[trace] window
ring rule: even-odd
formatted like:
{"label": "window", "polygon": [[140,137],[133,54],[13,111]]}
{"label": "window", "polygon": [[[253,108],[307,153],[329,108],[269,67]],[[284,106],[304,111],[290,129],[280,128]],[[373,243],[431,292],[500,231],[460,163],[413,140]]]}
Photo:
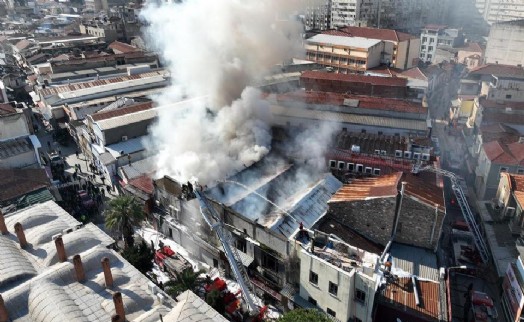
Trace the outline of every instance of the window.
{"label": "window", "polygon": [[357,288],[356,291],[356,298],[355,298],[356,300],[361,302],[365,302],[366,294],[365,292]]}
{"label": "window", "polygon": [[508,170],[508,168],[504,167],[500,167],[500,172],[507,172]]}
{"label": "window", "polygon": [[375,151],[374,149],[374,153],[378,155],[380,154],[380,150],[376,149]]}
{"label": "window", "polygon": [[428,51],[433,51],[433,46],[429,46],[428,49]]}
{"label": "window", "polygon": [[431,60],[432,59],[432,55],[430,54],[428,54],[427,57],[428,60]]}
{"label": "window", "polygon": [[511,99],[512,97],[513,96],[509,94],[505,96],[507,100],[508,99]]}
{"label": "window", "polygon": [[332,316],[335,317],[336,317],[336,312],[332,310],[329,308],[327,308],[327,313]]}
{"label": "window", "polygon": [[426,48],[426,46],[424,45],[423,46],[422,44],[421,49],[423,52]]}
{"label": "window", "polygon": [[366,167],[365,170],[366,175],[367,174],[371,174],[372,172],[372,168],[370,167]]}
{"label": "window", "polygon": [[427,42],[427,37],[423,37],[422,40],[423,43]]}
{"label": "window", "polygon": [[348,171],[353,172],[355,168],[353,163],[348,163],[347,166]]}
{"label": "window", "polygon": [[524,174],[524,169],[518,169],[517,172],[517,174]]}
{"label": "window", "polygon": [[339,161],[338,164],[338,168],[339,170],[343,170],[345,167],[345,162],[341,161]]}
{"label": "window", "polygon": [[400,150],[396,150],[395,153],[395,157],[397,158],[401,158],[402,156],[402,151]]}
{"label": "window", "polygon": [[357,172],[362,173],[363,171],[363,165],[361,164],[357,164],[356,168],[357,170]]}
{"label": "window", "polygon": [[330,168],[336,168],[336,161],[334,160],[330,160],[329,162]]}
{"label": "window", "polygon": [[309,281],[314,284],[317,285],[318,283],[318,274],[317,274],[312,271],[310,271]]}
{"label": "window", "polygon": [[308,302],[316,306],[317,305],[317,301],[313,298],[310,296],[308,298]]}
{"label": "window", "polygon": [[244,253],[246,253],[247,249],[246,240],[244,239],[237,239],[236,242],[236,248]]}
{"label": "window", "polygon": [[376,168],[375,167],[373,174],[376,175],[380,175],[380,169]]}
{"label": "window", "polygon": [[261,266],[265,268],[269,269],[275,272],[278,272],[279,270],[278,268],[279,264],[277,259],[271,255],[268,254],[264,252],[262,252],[262,264]]}
{"label": "window", "polygon": [[329,285],[329,293],[336,296],[338,292],[338,285],[334,283],[333,284],[330,280]]}

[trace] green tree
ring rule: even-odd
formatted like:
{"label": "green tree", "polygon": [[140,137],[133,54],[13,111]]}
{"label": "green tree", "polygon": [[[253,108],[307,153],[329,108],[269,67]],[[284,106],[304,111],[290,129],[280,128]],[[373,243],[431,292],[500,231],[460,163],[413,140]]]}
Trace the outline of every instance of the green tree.
{"label": "green tree", "polygon": [[107,228],[117,231],[123,235],[124,239],[124,248],[127,249],[128,247],[133,245],[133,226],[139,226],[145,218],[145,215],[139,202],[134,197],[123,195],[125,196],[120,196],[114,199],[109,202],[109,208],[106,214],[105,224]]}
{"label": "green tree", "polygon": [[317,310],[313,309],[296,309],[286,313],[276,321],[281,322],[332,322],[332,320],[325,314]]}
{"label": "green tree", "polygon": [[153,266],[153,261],[154,252],[148,246],[145,241],[142,241],[139,245],[135,245],[127,248],[123,251],[122,256],[131,264],[136,268],[143,274],[144,274],[152,270]]}
{"label": "green tree", "polygon": [[212,290],[206,295],[205,299],[207,304],[208,304],[219,313],[224,315],[225,311],[225,304],[223,300],[223,295],[217,290]]}
{"label": "green tree", "polygon": [[204,270],[200,270],[196,272],[191,269],[187,269],[182,272],[175,272],[176,278],[175,280],[171,280],[164,284],[164,289],[166,293],[175,298],[179,295],[187,290],[190,290],[198,294],[198,289],[205,284],[205,278],[198,276],[205,272]]}

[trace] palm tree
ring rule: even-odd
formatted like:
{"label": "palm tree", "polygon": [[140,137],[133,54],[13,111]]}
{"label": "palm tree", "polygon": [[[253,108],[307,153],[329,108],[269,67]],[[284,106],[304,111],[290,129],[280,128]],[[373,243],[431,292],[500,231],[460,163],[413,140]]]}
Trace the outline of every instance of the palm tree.
{"label": "palm tree", "polygon": [[200,270],[196,272],[191,269],[187,269],[180,273],[175,271],[176,279],[168,282],[164,284],[164,289],[166,293],[175,298],[179,295],[187,290],[190,290],[196,293],[199,293],[199,289],[206,283],[206,279],[199,276],[205,272],[204,270]]}
{"label": "palm tree", "polygon": [[139,202],[134,197],[123,195],[125,196],[120,196],[114,199],[109,202],[109,208],[106,213],[105,224],[107,228],[120,232],[124,238],[124,249],[133,244],[133,226],[138,226],[145,219],[145,215]]}

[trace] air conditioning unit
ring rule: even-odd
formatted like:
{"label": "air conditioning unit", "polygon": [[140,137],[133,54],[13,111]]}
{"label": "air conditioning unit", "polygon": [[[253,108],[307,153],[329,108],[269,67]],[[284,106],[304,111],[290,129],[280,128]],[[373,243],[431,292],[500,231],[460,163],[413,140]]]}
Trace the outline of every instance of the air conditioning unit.
{"label": "air conditioning unit", "polygon": [[127,141],[128,139],[128,137],[126,136],[122,136],[121,141]]}
{"label": "air conditioning unit", "polygon": [[514,217],[515,213],[515,208],[513,207],[506,207],[504,211],[504,217],[508,217],[510,218]]}

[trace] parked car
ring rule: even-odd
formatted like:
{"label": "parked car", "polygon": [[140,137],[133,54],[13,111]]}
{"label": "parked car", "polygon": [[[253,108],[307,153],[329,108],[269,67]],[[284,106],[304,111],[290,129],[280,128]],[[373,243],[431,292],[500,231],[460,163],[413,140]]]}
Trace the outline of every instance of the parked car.
{"label": "parked car", "polygon": [[82,204],[84,208],[89,209],[94,207],[95,206],[95,202],[89,195],[85,190],[79,190],[78,193],[78,195]]}

